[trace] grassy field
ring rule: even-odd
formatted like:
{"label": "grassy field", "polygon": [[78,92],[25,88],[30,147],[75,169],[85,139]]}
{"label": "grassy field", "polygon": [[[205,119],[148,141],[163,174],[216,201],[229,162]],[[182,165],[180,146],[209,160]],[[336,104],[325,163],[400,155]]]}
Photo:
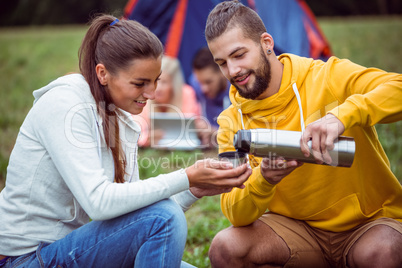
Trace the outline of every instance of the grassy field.
{"label": "grassy field", "polygon": [[[86,26],[70,26],[68,27],[11,28],[0,28],[0,80],[2,84],[0,91],[0,190],[4,187],[6,171],[9,156],[14,144],[20,126],[33,102],[32,91],[43,86],[53,79],[68,72],[78,71],[78,48],[86,30]],[[381,68],[387,71],[402,73],[402,47],[400,43],[402,28],[402,17],[380,18],[349,18],[319,19],[320,24],[333,49],[333,54],[341,58],[348,58],[355,62],[365,66],[373,66]],[[220,230],[230,225],[220,212],[219,197],[212,197],[199,200],[191,210],[186,213],[189,228],[187,245],[184,259],[199,267],[210,267],[207,252],[213,236]],[[140,157],[163,158],[173,164],[165,166],[155,166],[141,169],[141,176],[144,178],[191,164],[196,160],[206,156],[215,156],[217,151],[201,152],[157,152],[153,150],[139,150]],[[402,137],[400,133],[402,129],[402,122],[377,126],[379,137],[389,157],[394,172],[401,182],[402,179]],[[186,159],[179,163],[174,159]]]}

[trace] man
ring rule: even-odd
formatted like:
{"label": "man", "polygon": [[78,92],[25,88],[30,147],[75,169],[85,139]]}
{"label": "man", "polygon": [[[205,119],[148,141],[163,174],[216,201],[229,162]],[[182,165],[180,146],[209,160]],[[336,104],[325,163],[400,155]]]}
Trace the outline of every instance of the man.
{"label": "man", "polygon": [[[243,189],[235,189],[221,196],[222,211],[233,225],[217,234],[211,245],[209,254],[212,267],[402,267],[402,187],[390,169],[388,160],[378,140],[373,124],[394,122],[402,119],[402,75],[389,73],[373,68],[365,68],[349,61],[332,57],[326,63],[283,53],[278,57],[273,53],[274,41],[255,12],[236,1],[229,1],[218,4],[208,17],[205,33],[209,48],[222,72],[231,82],[230,97],[232,105],[219,116],[218,144],[220,152],[234,150],[232,143],[234,134],[241,129],[265,128],[298,131],[305,129],[301,137],[301,150],[307,157],[311,152],[318,163],[325,163],[329,165],[304,164],[294,161],[286,161],[279,157],[272,159],[249,156],[253,172]],[[353,137],[356,143],[356,152],[353,165],[349,168],[330,166],[337,159],[332,159],[327,152],[334,147],[334,141],[340,134]],[[310,140],[312,144],[310,152],[306,142]]]}
{"label": "man", "polygon": [[203,47],[197,51],[193,59],[192,64],[193,73],[190,77],[189,83],[195,91],[197,100],[200,104],[201,110],[203,116],[202,121],[198,120],[198,129],[204,129],[199,134],[203,144],[206,144],[211,146],[216,145],[216,132],[218,128],[217,119],[220,113],[230,105],[229,94],[230,83],[228,81],[222,74],[219,69],[219,66],[215,63],[211,53],[207,47]]}

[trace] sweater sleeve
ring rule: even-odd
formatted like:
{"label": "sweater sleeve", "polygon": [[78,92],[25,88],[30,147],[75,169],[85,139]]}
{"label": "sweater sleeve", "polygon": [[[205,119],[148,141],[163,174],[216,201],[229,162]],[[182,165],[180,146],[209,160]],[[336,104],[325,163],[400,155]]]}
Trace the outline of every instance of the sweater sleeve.
{"label": "sweater sleeve", "polygon": [[[221,208],[223,213],[234,226],[242,226],[249,225],[260,217],[266,210],[276,190],[276,186],[272,185],[265,180],[260,171],[260,163],[255,159],[249,157],[249,162],[254,171],[245,183],[245,189],[233,188],[232,192],[221,194]],[[234,133],[232,117],[228,116],[225,112],[217,119],[220,126],[218,133],[219,152],[229,151],[233,151],[235,150],[232,144]]]}
{"label": "sweater sleeve", "polygon": [[372,126],[378,123],[390,123],[402,120],[402,107],[401,103],[402,97],[402,74],[390,73],[374,68],[365,68],[346,60],[340,60],[335,58],[331,58],[332,64],[329,64],[327,77],[331,77],[328,82],[331,89],[338,98],[341,104],[328,112],[337,116],[344,125],[346,129],[356,126],[367,127]]}
{"label": "sweater sleeve", "polygon": [[229,193],[221,194],[221,206],[223,214],[225,215],[234,226],[245,226],[250,224],[256,220],[266,211],[276,189],[276,186],[269,184],[261,175],[259,166],[254,168],[252,174],[246,183],[244,189],[235,188]]}
{"label": "sweater sleeve", "polygon": [[195,197],[191,192],[190,190],[186,190],[186,191],[181,192],[172,196],[171,199],[175,201],[178,205],[179,204],[183,211],[186,212],[189,208],[190,210],[191,206],[200,198]]}
{"label": "sweater sleeve", "polygon": [[101,163],[95,142],[94,119],[91,112],[77,95],[67,88],[47,92],[34,106],[37,113],[35,127],[37,137],[46,149],[59,173],[75,198],[92,220],[104,220],[113,218],[144,207],[188,189],[189,185],[188,179],[184,170],[180,170],[167,174],[160,175],[156,177],[129,183],[113,183],[113,178],[108,177],[105,169],[114,168],[107,166],[107,163]]}

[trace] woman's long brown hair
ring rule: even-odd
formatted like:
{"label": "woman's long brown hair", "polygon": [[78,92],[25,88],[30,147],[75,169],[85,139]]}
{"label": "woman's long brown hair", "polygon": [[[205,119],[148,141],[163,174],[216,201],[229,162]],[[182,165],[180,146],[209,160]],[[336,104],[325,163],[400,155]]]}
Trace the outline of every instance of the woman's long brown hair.
{"label": "woman's long brown hair", "polygon": [[128,20],[123,20],[117,21],[114,25],[110,25],[116,18],[109,15],[102,15],[95,18],[92,22],[84,38],[79,51],[79,61],[80,71],[88,83],[96,103],[98,112],[103,120],[103,130],[105,139],[107,146],[111,151],[113,156],[115,171],[114,178],[116,182],[124,182],[126,163],[124,155],[122,151],[119,135],[119,128],[117,115],[118,111],[114,108],[113,101],[109,93],[107,86],[103,86],[99,81],[95,69],[97,64],[102,63],[109,72],[113,75],[118,75],[119,71],[128,68],[133,61],[137,59],[153,58],[156,59],[162,55],[163,51],[163,47],[158,38],[145,27],[136,21]]}

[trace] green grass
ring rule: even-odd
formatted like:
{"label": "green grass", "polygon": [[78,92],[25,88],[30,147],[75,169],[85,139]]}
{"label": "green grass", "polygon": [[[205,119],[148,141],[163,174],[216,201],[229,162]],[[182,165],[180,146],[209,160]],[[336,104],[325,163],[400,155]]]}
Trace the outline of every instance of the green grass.
{"label": "green grass", "polygon": [[84,35],[86,28],[81,26],[70,27],[13,28],[0,29],[0,77],[2,84],[0,92],[0,189],[3,188],[9,155],[14,145],[19,128],[32,105],[33,101],[32,91],[45,85],[52,80],[68,72],[78,72],[78,48]]}
{"label": "green grass", "polygon": [[[50,81],[68,72],[78,72],[78,48],[86,30],[86,26],[70,26],[68,27],[11,28],[0,28],[0,80],[2,84],[0,91],[0,190],[4,187],[6,171],[9,156],[14,144],[20,126],[33,102],[32,91],[45,85]],[[319,19],[320,24],[333,49],[333,53],[340,58],[348,58],[355,62],[365,66],[373,66],[381,68],[387,71],[402,73],[402,66],[399,62],[402,58],[402,47],[399,42],[402,30],[402,17],[384,18],[373,18],[349,18]],[[207,254],[211,240],[218,231],[229,226],[229,222],[223,216],[220,210],[219,196],[200,199],[186,214],[188,221],[188,241],[184,256],[185,260],[199,267],[210,267]],[[140,177],[145,178],[186,166],[207,155],[211,157],[216,156],[216,151],[202,152],[161,152],[153,150],[139,150],[139,156],[143,158],[154,159],[154,162],[141,162]],[[380,139],[389,157],[393,171],[400,180],[402,179],[402,138],[399,134],[402,130],[402,122],[377,126]],[[154,164],[160,161],[161,165]]]}

